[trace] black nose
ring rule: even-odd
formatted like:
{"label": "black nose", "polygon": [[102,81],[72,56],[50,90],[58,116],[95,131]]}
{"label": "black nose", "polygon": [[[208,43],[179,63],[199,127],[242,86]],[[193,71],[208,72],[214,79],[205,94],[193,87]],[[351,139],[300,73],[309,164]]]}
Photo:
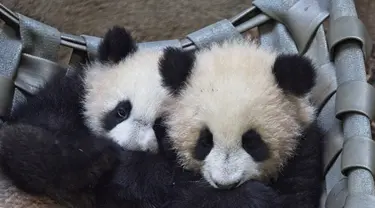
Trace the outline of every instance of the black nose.
{"label": "black nose", "polygon": [[216,186],[220,189],[232,189],[237,187],[240,183],[240,181],[237,181],[233,183],[220,184],[222,183],[214,182]]}

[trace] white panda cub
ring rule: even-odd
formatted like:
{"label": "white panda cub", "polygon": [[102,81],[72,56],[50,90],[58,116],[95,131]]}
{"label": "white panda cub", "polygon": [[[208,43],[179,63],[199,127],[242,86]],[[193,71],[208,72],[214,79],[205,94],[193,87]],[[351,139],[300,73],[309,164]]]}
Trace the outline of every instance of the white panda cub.
{"label": "white panda cub", "polygon": [[322,164],[321,159],[320,132],[315,123],[315,108],[309,103],[309,94],[315,83],[315,71],[311,61],[302,56],[296,55],[279,54],[274,51],[268,51],[246,40],[230,40],[220,44],[214,44],[210,47],[196,52],[194,64],[189,68],[174,68],[176,75],[185,73],[186,81],[168,86],[177,94],[176,103],[172,105],[166,121],[168,129],[167,133],[173,149],[177,152],[180,163],[187,169],[200,172],[203,176],[213,187],[223,189],[235,188],[250,179],[262,180],[266,182],[273,178],[278,178],[273,185],[282,195],[295,194],[291,197],[283,201],[284,207],[294,207],[305,203],[302,207],[314,207],[319,200],[321,183],[321,172]]}
{"label": "white panda cub", "polygon": [[[115,64],[98,62],[87,66],[88,71],[85,75],[84,80],[85,92],[83,101],[84,115],[87,126],[96,134],[108,136],[127,149],[134,150],[150,151],[154,153],[158,151],[158,145],[154,129],[155,122],[162,116],[163,108],[171,99],[169,92],[162,84],[162,78],[159,72],[159,61],[163,56],[163,50],[144,49],[140,50],[134,45],[129,45],[131,52],[124,59]],[[107,37],[111,44],[118,44],[119,40],[114,37]],[[126,32],[119,29],[111,35],[118,35]],[[106,50],[117,49],[114,45]],[[101,51],[103,50],[106,45],[102,45]]]}
{"label": "white panda cub", "polygon": [[67,204],[74,204],[80,207],[91,207],[95,200],[94,188],[103,174],[113,170],[119,161],[121,148],[153,153],[158,152],[157,131],[155,127],[163,115],[163,106],[169,102],[170,93],[162,84],[162,78],[159,71],[159,59],[163,58],[164,51],[149,50],[145,49],[139,50],[129,33],[124,28],[114,27],[106,33],[99,47],[99,57],[97,61],[81,69],[77,68],[74,73],[67,75],[63,71],[51,81],[26,103],[15,109],[14,113],[0,129],[0,168],[18,188],[30,194],[48,195],[59,202]]}

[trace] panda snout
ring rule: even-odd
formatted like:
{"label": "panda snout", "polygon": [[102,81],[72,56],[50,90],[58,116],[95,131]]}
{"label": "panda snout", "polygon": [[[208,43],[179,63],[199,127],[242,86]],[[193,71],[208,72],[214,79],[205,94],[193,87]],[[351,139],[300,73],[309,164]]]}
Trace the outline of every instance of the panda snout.
{"label": "panda snout", "polygon": [[247,175],[246,173],[248,169],[246,165],[247,160],[247,155],[244,154],[245,157],[241,157],[241,152],[234,151],[230,154],[225,154],[229,151],[223,151],[223,149],[218,148],[214,148],[206,158],[203,165],[202,170],[201,170],[203,174],[205,179],[214,187],[220,189],[230,189],[235,188],[239,186],[246,181]]}
{"label": "panda snout", "polygon": [[213,180],[213,182],[217,187],[219,189],[232,189],[238,187],[241,183],[241,181],[240,180],[226,183],[221,183]]}

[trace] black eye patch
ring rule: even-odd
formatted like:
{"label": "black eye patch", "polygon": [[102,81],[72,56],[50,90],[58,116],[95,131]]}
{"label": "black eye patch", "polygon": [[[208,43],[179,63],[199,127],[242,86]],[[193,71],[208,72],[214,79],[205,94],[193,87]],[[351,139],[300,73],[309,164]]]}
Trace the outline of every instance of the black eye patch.
{"label": "black eye patch", "polygon": [[267,145],[262,139],[260,135],[254,130],[249,130],[243,134],[242,137],[242,145],[244,149],[248,154],[252,156],[254,160],[258,162],[263,161],[269,158],[269,149]]}
{"label": "black eye patch", "polygon": [[131,114],[132,106],[131,102],[128,100],[120,102],[119,102],[115,108],[111,111],[106,114],[103,119],[103,128],[108,131],[109,131],[115,127],[118,124],[129,118],[130,114]]}
{"label": "black eye patch", "polygon": [[198,160],[204,160],[204,159],[209,153],[213,147],[213,136],[210,130],[206,127],[207,128],[203,128],[200,132],[199,139],[198,137],[197,143],[194,150],[194,158]]}

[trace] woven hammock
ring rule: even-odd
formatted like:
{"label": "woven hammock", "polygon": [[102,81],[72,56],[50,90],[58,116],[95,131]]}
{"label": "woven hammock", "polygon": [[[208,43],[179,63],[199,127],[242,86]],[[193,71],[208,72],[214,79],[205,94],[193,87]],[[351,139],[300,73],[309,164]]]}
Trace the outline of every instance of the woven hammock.
{"label": "woven hammock", "polygon": [[[324,171],[324,195],[322,199],[322,207],[333,208],[366,208],[375,207],[375,188],[374,184],[375,166],[375,143],[372,138],[370,121],[375,117],[375,90],[366,80],[365,62],[372,52],[372,42],[364,25],[358,18],[353,0],[255,0],[250,8],[229,19],[225,19],[191,33],[181,39],[139,43],[139,47],[160,49],[170,45],[188,50],[205,47],[214,42],[219,42],[234,36],[247,35],[250,30],[256,28],[259,34],[258,41],[262,47],[274,49],[286,53],[299,53],[312,59],[317,68],[318,80],[312,94],[312,101],[319,108],[318,122],[325,132]],[[73,66],[92,60],[97,56],[97,49],[101,38],[87,35],[78,36],[63,33],[52,27],[17,13],[11,11],[0,4],[0,17],[5,23],[0,32],[0,119],[0,125],[12,112],[15,106],[26,101],[60,70],[72,70],[58,64],[58,51],[60,46],[65,46],[73,49],[69,64]],[[0,207],[62,207],[49,199],[29,195],[15,188],[4,176],[0,175]],[[329,21],[329,27],[325,31],[322,21]]]}

